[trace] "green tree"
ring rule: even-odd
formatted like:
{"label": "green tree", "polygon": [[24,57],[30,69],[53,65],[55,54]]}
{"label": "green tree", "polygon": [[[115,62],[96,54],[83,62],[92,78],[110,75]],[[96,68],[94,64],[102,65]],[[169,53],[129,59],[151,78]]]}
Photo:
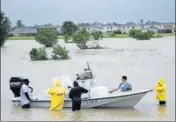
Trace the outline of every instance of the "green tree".
{"label": "green tree", "polygon": [[78,30],[78,29],[77,25],[70,21],[65,21],[62,26],[61,29],[62,33],[65,35],[72,36],[72,34]]}
{"label": "green tree", "polygon": [[87,41],[89,41],[90,36],[88,32],[85,28],[82,29],[74,33],[72,37],[73,38],[73,42],[77,43],[78,44],[79,43],[86,44]]}
{"label": "green tree", "polygon": [[2,11],[1,10],[0,17],[1,22],[0,31],[0,46],[2,47],[7,39],[8,39],[9,35],[9,34],[11,23],[8,17],[6,17],[4,12]]}
{"label": "green tree", "polygon": [[22,27],[23,25],[21,20],[17,20],[16,25],[18,27]]}
{"label": "green tree", "polygon": [[47,28],[41,28],[43,29],[39,29],[39,31],[35,38],[37,41],[38,42],[46,46],[46,47],[50,47],[54,46],[57,42],[57,31],[55,29]]}
{"label": "green tree", "polygon": [[47,59],[47,54],[45,48],[32,48],[32,50],[30,52],[30,56],[31,60],[47,60],[48,58]]}
{"label": "green tree", "polygon": [[68,54],[69,52],[66,48],[59,45],[58,45],[54,47],[52,53],[53,53],[52,58],[52,59],[57,60],[65,60],[70,58]]}

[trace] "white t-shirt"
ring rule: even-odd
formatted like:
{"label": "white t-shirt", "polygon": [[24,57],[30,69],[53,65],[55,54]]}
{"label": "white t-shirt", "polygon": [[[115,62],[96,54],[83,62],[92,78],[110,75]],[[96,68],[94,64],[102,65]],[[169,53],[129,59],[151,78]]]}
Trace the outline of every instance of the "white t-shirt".
{"label": "white t-shirt", "polygon": [[[25,93],[27,92],[28,93],[30,92],[30,90],[29,87],[25,84],[23,84],[20,91],[20,99],[21,99],[21,105],[29,104],[30,102],[26,96]],[[28,94],[28,95],[30,95]],[[30,97],[30,96],[29,97]]]}

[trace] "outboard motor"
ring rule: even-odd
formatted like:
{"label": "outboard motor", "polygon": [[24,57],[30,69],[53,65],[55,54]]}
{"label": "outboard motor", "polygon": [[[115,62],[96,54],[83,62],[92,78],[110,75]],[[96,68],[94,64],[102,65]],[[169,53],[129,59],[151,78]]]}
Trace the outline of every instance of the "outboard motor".
{"label": "outboard motor", "polygon": [[[15,97],[20,97],[20,93],[21,87],[23,83],[23,82],[27,81],[25,82],[29,82],[29,80],[21,77],[11,77],[10,82],[10,88],[12,91]],[[32,91],[33,91],[32,87],[28,87],[32,89]]]}

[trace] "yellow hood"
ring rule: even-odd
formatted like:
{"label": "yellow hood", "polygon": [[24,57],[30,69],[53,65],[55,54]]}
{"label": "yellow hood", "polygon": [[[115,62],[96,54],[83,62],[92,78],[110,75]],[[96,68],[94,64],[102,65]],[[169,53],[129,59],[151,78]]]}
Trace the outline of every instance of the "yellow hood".
{"label": "yellow hood", "polygon": [[165,82],[165,81],[162,77],[161,80],[160,78],[158,82],[161,86],[166,85]]}
{"label": "yellow hood", "polygon": [[61,87],[61,81],[60,80],[56,80],[55,85],[57,87]]}

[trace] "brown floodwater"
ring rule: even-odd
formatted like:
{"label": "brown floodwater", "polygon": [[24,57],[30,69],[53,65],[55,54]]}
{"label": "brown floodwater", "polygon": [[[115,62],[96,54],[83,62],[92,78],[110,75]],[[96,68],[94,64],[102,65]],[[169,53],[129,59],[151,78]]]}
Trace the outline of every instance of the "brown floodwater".
{"label": "brown floodwater", "polygon": [[[137,41],[133,39],[105,39],[100,41],[100,44],[110,49],[92,50],[80,50],[73,44],[66,44],[60,39],[59,43],[71,51],[69,53],[72,58],[71,60],[61,61],[30,61],[29,54],[29,50],[33,47],[39,47],[39,44],[32,40],[26,41],[27,40],[11,41],[7,42],[4,48],[1,49],[1,120],[14,120],[18,121],[23,120],[39,120],[58,121],[71,120],[75,121],[80,120],[99,120],[103,121],[108,120],[146,120],[175,120],[175,37],[167,37],[163,38],[154,39],[147,41]],[[31,79],[31,85],[36,93],[43,94],[44,90],[53,85],[52,77],[56,77],[66,73],[74,77],[76,73],[82,72],[86,65],[86,62],[89,62],[96,76],[97,84],[100,85],[107,86],[112,89],[119,84],[122,75],[127,75],[129,80],[132,84],[134,89],[154,88],[157,83],[157,81],[160,77],[164,77],[166,81],[168,92],[167,90],[168,97],[167,106],[163,107],[158,106],[156,99],[156,93],[154,92],[148,93],[133,109],[83,109],[78,112],[72,112],[71,109],[63,109],[63,111],[50,111],[49,109],[37,108],[33,108],[26,110],[13,106],[10,100],[14,97],[9,88],[9,79],[13,76],[21,76]],[[47,52],[51,52],[50,48]]]}

